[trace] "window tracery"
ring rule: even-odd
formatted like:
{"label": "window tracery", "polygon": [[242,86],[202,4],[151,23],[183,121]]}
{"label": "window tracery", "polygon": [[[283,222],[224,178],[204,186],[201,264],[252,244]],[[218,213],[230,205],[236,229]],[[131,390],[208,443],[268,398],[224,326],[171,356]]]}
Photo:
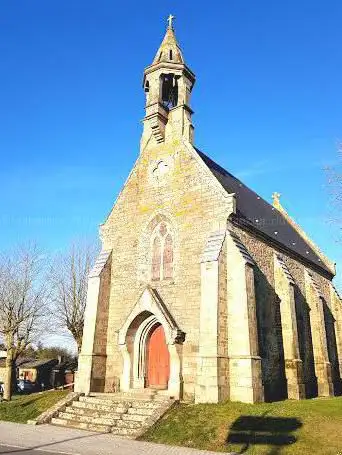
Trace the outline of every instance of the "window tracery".
{"label": "window tracery", "polygon": [[163,221],[157,225],[153,232],[151,241],[152,249],[152,266],[151,277],[153,281],[161,281],[165,279],[173,279],[173,261],[174,257],[173,250],[173,241],[171,233],[168,225]]}

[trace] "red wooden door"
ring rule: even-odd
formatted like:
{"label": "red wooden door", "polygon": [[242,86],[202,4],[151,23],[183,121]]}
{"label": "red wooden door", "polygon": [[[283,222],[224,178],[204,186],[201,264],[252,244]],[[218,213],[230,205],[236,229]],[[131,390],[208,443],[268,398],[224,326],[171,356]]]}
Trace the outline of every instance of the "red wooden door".
{"label": "red wooden door", "polygon": [[170,368],[169,353],[165,338],[164,328],[160,324],[152,333],[148,345],[148,352],[147,379],[148,387],[157,388],[167,388],[170,372]]}

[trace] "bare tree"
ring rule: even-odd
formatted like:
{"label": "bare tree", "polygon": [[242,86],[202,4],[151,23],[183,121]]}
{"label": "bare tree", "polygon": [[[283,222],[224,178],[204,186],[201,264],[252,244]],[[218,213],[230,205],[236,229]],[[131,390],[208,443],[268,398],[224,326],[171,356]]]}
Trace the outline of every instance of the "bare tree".
{"label": "bare tree", "polygon": [[44,330],[46,321],[48,298],[45,282],[42,277],[43,256],[34,244],[25,247],[21,247],[0,256],[0,334],[7,350],[6,367],[6,375],[4,383],[4,398],[10,401],[16,377],[15,372],[15,365],[18,358],[31,342],[37,341]]}
{"label": "bare tree", "polygon": [[335,227],[337,227],[339,233],[339,237],[338,241],[342,239],[342,143],[341,143],[338,150],[339,156],[339,164],[332,166],[327,167],[326,170],[328,181],[328,187],[330,195],[331,200],[331,204],[330,208],[331,212],[331,221]]}
{"label": "bare tree", "polygon": [[78,352],[80,352],[82,341],[87,290],[88,275],[93,264],[97,248],[92,244],[79,242],[72,245],[66,253],[57,256],[52,266],[50,276],[50,281],[52,286],[54,310],[53,310],[58,326],[62,329],[67,329],[73,337],[77,345]]}

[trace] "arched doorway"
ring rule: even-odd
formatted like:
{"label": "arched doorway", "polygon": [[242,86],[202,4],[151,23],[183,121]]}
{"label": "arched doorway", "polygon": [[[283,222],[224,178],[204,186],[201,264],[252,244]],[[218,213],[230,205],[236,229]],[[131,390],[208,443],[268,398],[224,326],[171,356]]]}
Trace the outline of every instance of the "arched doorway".
{"label": "arched doorway", "polygon": [[149,337],[146,348],[147,348],[147,359],[146,378],[147,386],[151,388],[162,389],[167,389],[170,375],[170,356],[168,347],[166,343],[164,330],[162,325],[158,324],[152,330]]}
{"label": "arched doorway", "polygon": [[[123,358],[122,373],[120,377],[120,391],[126,391],[153,386],[167,389],[170,396],[179,399],[182,392],[182,375],[181,368],[182,346],[186,334],[180,330],[171,314],[159,295],[154,289],[147,287],[141,295],[118,333],[118,342]],[[148,382],[149,361],[158,366],[162,364],[162,372],[157,373],[154,379],[150,376],[150,386]],[[149,357],[149,352],[153,355]],[[158,352],[159,348],[163,350]]]}

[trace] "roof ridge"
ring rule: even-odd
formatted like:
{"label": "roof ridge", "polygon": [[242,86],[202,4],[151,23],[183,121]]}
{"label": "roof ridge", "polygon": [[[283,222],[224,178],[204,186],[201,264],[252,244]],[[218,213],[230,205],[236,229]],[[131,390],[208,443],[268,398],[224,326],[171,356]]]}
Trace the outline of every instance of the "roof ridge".
{"label": "roof ridge", "polygon": [[336,268],[335,263],[332,262],[321,250],[315,243],[306,233],[302,227],[297,224],[295,220],[291,217],[281,203],[279,197],[281,196],[277,193],[274,193],[273,198],[273,207],[279,211],[292,226],[298,233],[310,246],[331,271],[335,276],[336,272]]}

